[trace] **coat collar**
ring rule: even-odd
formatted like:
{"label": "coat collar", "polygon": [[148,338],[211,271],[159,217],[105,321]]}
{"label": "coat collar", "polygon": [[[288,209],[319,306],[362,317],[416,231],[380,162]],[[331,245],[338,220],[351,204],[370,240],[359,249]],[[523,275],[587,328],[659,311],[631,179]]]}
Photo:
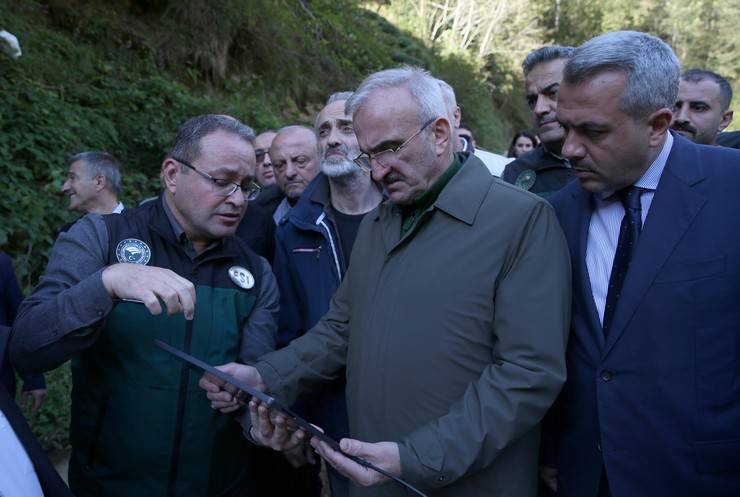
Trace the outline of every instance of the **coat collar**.
{"label": "coat collar", "polygon": [[[473,224],[482,204],[486,197],[494,180],[492,175],[483,163],[478,158],[471,154],[466,154],[462,167],[444,188],[432,206],[423,214],[427,217],[432,210],[437,209],[464,223],[469,225]],[[423,222],[422,218],[405,236],[401,237],[401,211],[399,207],[386,199],[375,212],[373,220],[382,222],[386,254],[391,251],[404,240],[413,236]]]}

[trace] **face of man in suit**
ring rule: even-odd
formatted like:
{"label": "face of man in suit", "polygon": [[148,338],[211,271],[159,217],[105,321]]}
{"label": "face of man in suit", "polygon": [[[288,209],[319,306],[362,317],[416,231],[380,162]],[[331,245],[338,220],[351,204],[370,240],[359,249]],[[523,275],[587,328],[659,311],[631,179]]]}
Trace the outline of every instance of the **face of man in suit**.
{"label": "face of man in suit", "polygon": [[618,190],[632,184],[640,178],[660,151],[669,125],[673,117],[669,109],[658,109],[647,117],[637,119],[621,110],[621,100],[628,79],[624,72],[616,70],[603,70],[581,84],[572,85],[564,81],[560,87],[558,102],[558,119],[566,131],[566,135],[561,154],[570,161],[576,176],[585,190],[595,192]]}

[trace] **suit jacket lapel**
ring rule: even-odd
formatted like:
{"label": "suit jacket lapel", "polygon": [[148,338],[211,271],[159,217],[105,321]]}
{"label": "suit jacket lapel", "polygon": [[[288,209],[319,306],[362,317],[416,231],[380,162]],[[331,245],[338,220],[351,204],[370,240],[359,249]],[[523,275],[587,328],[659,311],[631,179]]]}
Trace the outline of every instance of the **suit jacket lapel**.
{"label": "suit jacket lapel", "polygon": [[566,236],[575,243],[570,243],[571,258],[573,266],[573,282],[574,286],[573,299],[582,310],[587,325],[584,329],[576,326],[574,332],[581,334],[580,339],[588,351],[588,355],[596,360],[600,357],[604,344],[604,340],[597,311],[594,303],[586,261],[586,251],[590,219],[593,211],[592,194],[579,188],[573,195],[575,202],[570,214],[574,218],[566,224],[570,231]]}
{"label": "suit jacket lapel", "polygon": [[637,248],[626,277],[622,293],[616,308],[611,329],[604,350],[605,355],[609,353],[624,331],[648,289],[706,201],[705,197],[692,190],[692,186],[702,180],[703,176],[695,146],[681,139],[675,138],[674,145],[654,196]]}

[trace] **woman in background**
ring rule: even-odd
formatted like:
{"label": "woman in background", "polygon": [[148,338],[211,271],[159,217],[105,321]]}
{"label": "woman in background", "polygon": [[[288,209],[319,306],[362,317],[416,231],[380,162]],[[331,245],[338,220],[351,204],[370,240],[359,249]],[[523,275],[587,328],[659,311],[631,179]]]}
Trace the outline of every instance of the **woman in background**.
{"label": "woman in background", "polygon": [[535,135],[527,131],[519,131],[513,138],[509,147],[507,156],[517,158],[523,154],[532,150],[537,144],[537,139]]}

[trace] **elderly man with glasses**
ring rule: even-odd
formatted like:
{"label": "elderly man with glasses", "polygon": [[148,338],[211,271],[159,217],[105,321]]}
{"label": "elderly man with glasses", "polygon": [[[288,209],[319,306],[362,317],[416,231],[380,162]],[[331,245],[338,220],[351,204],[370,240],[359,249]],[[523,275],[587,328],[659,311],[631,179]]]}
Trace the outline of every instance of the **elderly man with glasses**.
{"label": "elderly man with glasses", "polygon": [[216,412],[195,392],[197,380],[186,368],[172,361],[152,343],[155,337],[209,361],[251,361],[274,348],[278,305],[277,285],[267,262],[252,252],[234,233],[244,213],[248,198],[257,191],[252,130],[229,116],[203,115],[185,122],[162,165],[163,192],[159,199],[118,215],[87,215],[57,239],[49,264],[37,288],[21,305],[11,344],[11,359],[20,371],[44,371],[72,358],[73,384],[69,484],[77,497],[104,495],[110,497],[141,495],[221,496],[234,489],[249,495],[243,484],[250,468],[242,462],[245,448],[238,424]]}
{"label": "elderly man with glasses", "polygon": [[[551,207],[544,200],[497,180],[475,156],[455,152],[454,134],[438,81],[421,69],[405,67],[369,75],[346,104],[361,152],[355,161],[386,189],[388,200],[366,215],[358,231],[349,267],[326,313],[312,329],[283,349],[263,356],[254,367],[231,363],[222,368],[287,403],[303,392],[345,373],[350,436],[341,441],[341,453],[315,438],[310,442],[329,463],[363,487],[351,487],[350,496],[409,496],[403,487],[345,457],[353,454],[435,496],[536,495],[539,423],[565,381],[565,349],[570,303],[570,268],[565,240]],[[286,430],[282,415],[269,419],[266,406],[251,402],[249,435],[257,442],[280,450],[308,439],[306,432]],[[234,404],[234,388],[207,374],[200,382],[215,406],[227,409]]]}

